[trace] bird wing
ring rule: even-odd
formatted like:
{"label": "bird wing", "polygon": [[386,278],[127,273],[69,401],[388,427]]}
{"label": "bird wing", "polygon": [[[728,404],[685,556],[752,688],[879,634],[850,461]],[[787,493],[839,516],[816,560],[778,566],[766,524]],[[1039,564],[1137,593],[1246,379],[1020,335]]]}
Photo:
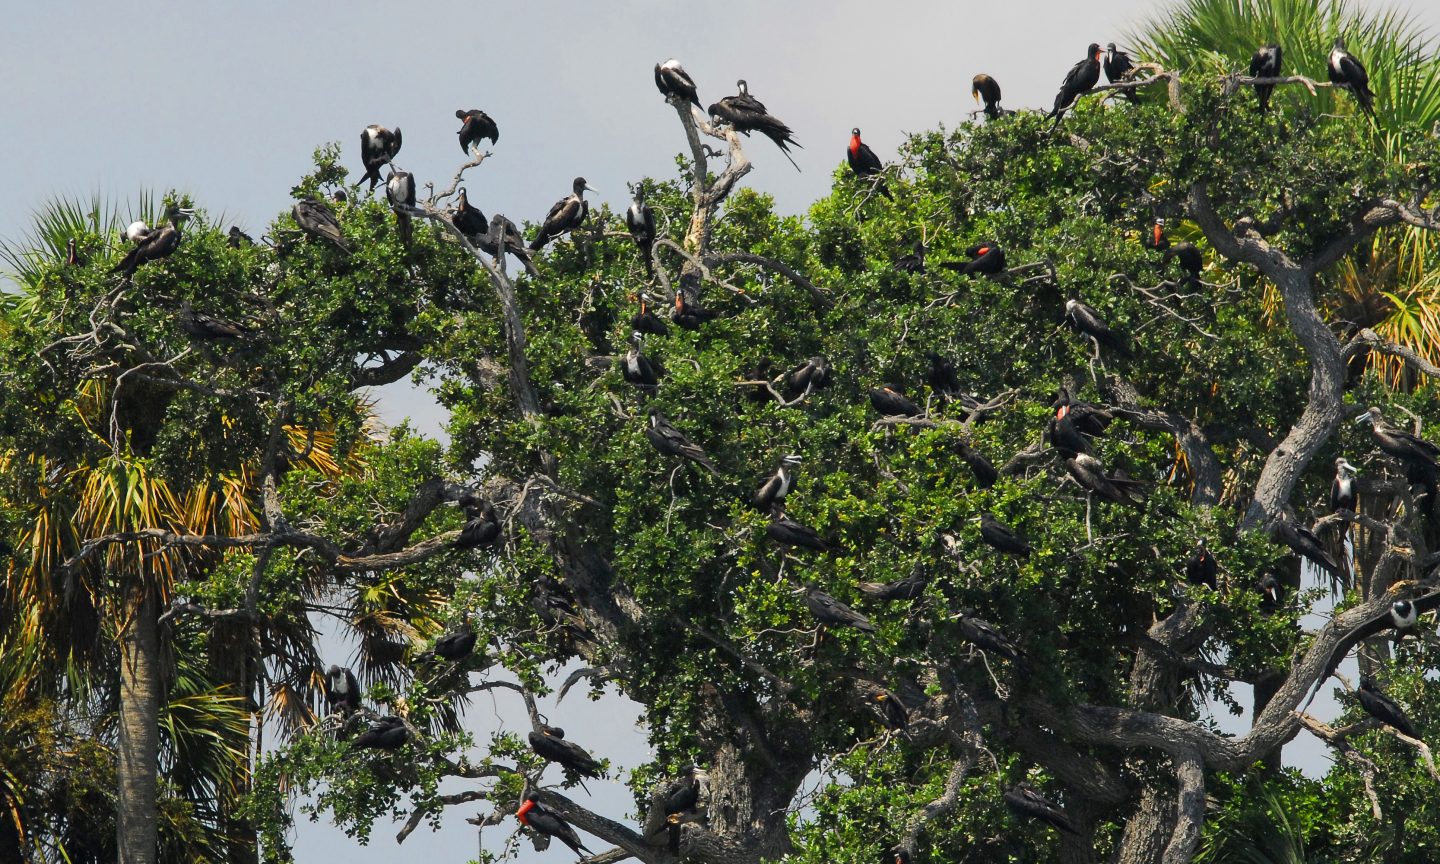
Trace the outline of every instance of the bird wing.
{"label": "bird wing", "polygon": [[[1332,651],[1322,674],[1317,680],[1310,696],[1311,701],[1318,694],[1320,687],[1333,675],[1345,658],[1354,647],[1365,640],[1394,627],[1388,607],[1380,613],[1359,625],[1338,642]],[[1436,590],[1412,601],[1417,615],[1440,607],[1440,590]]]}
{"label": "bird wing", "polygon": [[1094,309],[1083,303],[1076,303],[1070,313],[1071,317],[1082,330],[1095,336],[1105,338],[1114,335],[1106,323],[1102,320]]}
{"label": "bird wing", "polygon": [[1339,59],[1340,71],[1344,78],[1356,89],[1364,89],[1368,84],[1368,75],[1362,64],[1352,55],[1347,52],[1341,55]]}

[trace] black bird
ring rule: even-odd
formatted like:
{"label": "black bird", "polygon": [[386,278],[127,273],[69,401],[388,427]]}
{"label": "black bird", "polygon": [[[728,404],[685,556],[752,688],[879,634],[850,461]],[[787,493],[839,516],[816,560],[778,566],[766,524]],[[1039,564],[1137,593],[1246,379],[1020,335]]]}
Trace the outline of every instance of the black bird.
{"label": "black bird", "polygon": [[[510,220],[499,213],[488,223],[483,212],[469,203],[467,191],[463,188],[459,192],[455,209],[451,215],[452,223],[472,244],[493,258],[500,257],[502,244],[505,252],[517,258],[532,277],[538,274],[518,227]],[[495,241],[497,236],[501,238],[503,243]]]}
{"label": "black bird", "polygon": [[[1132,59],[1127,52],[1118,49],[1114,42],[1107,44],[1102,66],[1107,79],[1111,83],[1121,83],[1135,67]],[[1133,104],[1138,104],[1140,100],[1138,92],[1134,89],[1123,91],[1124,97]]]}
{"label": "black bird", "polygon": [[1409,466],[1420,468],[1427,475],[1433,477],[1437,472],[1437,461],[1440,457],[1440,447],[1425,439],[1397,428],[1388,423],[1378,407],[1373,406],[1356,418],[1356,423],[1370,422],[1373,437],[1376,444],[1383,452]]}
{"label": "black bird", "polygon": [[1006,258],[1003,249],[997,244],[987,242],[974,245],[964,252],[971,260],[963,262],[948,262],[944,266],[965,275],[979,274],[992,276],[1004,272],[1006,268]]}
{"label": "black bird", "polygon": [[631,206],[627,209],[625,218],[627,227],[632,238],[640,250],[647,275],[653,275],[653,247],[656,237],[656,228],[653,210],[646,202],[646,187],[642,183],[635,186]]}
{"label": "black bird", "polygon": [[1019,816],[1040,820],[1055,828],[1074,834],[1080,833],[1061,808],[1043,797],[1030,784],[1021,782],[1004,793],[1003,798],[1008,807]]}
{"label": "black bird", "polygon": [[1355,481],[1356,469],[1342,456],[1336,458],[1335,463],[1336,473],[1332,483],[1330,495],[1330,508],[1332,512],[1347,511],[1356,513],[1357,495],[1357,485]]}
{"label": "black bird", "polygon": [[564,729],[541,724],[538,730],[531,731],[527,736],[531,749],[547,761],[556,762],[582,776],[596,778],[601,776],[600,764],[592,755],[578,745],[564,739]]}
{"label": "black bird", "polygon": [[697,305],[687,297],[686,289],[682,286],[676,290],[671,315],[671,319],[675,324],[683,329],[692,331],[697,330],[705,323],[717,317],[717,313],[713,310],[703,308]]}
{"label": "black bird", "polygon": [[1072,399],[1067,387],[1061,386],[1058,390],[1052,405],[1058,412],[1060,408],[1067,408],[1067,417],[1081,433],[1092,436],[1101,436],[1114,418],[1112,411],[1081,400]]}
{"label": "black bird", "polygon": [[621,373],[625,381],[637,387],[652,390],[658,386],[660,371],[657,365],[643,353],[643,336],[638,330],[631,334],[631,348],[621,361]]}
{"label": "black bird", "polygon": [[1198,247],[1191,243],[1182,241],[1168,246],[1164,250],[1161,267],[1168,265],[1172,258],[1177,260],[1184,275],[1181,281],[1181,286],[1192,289],[1199,287],[1200,275],[1204,266],[1204,258]]}
{"label": "black bird", "polygon": [[926,382],[937,395],[953,398],[961,395],[963,391],[956,369],[952,361],[934,351],[928,351],[924,353],[930,365],[926,378]]}
{"label": "black bird", "polygon": [[1410,738],[1419,740],[1420,736],[1409,719],[1397,703],[1380,690],[1373,679],[1367,676],[1362,679],[1356,694],[1363,710],[1372,717],[1393,728]]}
{"label": "black bird", "polygon": [[416,200],[415,182],[412,173],[392,170],[386,182],[386,196],[396,216],[398,231],[403,245],[410,246],[413,236],[413,222],[411,213],[414,209]]}
{"label": "black bird", "polygon": [[646,430],[646,436],[653,446],[664,455],[673,456],[693,461],[705,468],[718,477],[720,473],[701,447],[692,443],[657,409],[651,409],[649,416],[649,425]]}
{"label": "black bird", "polygon": [[912,401],[889,386],[871,389],[869,395],[872,406],[883,416],[890,417],[894,416],[917,417],[924,413],[922,409]]}
{"label": "black bird", "polygon": [[793,400],[802,394],[806,394],[829,386],[833,378],[832,368],[824,356],[814,356],[806,360],[787,373],[786,380],[786,393],[787,399]]}
{"label": "black bird", "polygon": [[[1283,64],[1283,54],[1281,46],[1277,44],[1268,44],[1257,48],[1252,57],[1249,69],[1251,78],[1277,78],[1281,76]],[[1271,84],[1258,84],[1254,86],[1260,113],[1267,113],[1271,96],[1275,86]]]}
{"label": "black bird", "polygon": [[1328,660],[1324,673],[1317,679],[1311,698],[1334,673],[1344,659],[1355,646],[1388,630],[1395,630],[1397,640],[1415,629],[1420,614],[1440,608],[1440,591],[1434,591],[1413,600],[1405,599],[1394,601],[1390,607],[1354,628],[1337,643]]}
{"label": "black bird", "polygon": [[498,127],[493,119],[484,112],[478,109],[463,110],[458,108],[455,112],[455,117],[463,122],[457,134],[463,153],[469,155],[473,148],[478,148],[480,140],[489,139],[492,145],[498,142]]}
{"label": "black bird", "polygon": [[930,579],[928,573],[922,568],[916,567],[909,576],[887,583],[862,582],[858,585],[859,591],[878,600],[885,601],[905,600],[912,601],[922,597]]}
{"label": "black bird", "polygon": [[1001,91],[997,81],[987,74],[981,73],[974,76],[972,80],[972,96],[978,104],[983,101],[985,115],[991,120],[998,118],[1005,112],[999,105],[1001,98]]}
{"label": "black bird", "polygon": [[240,248],[244,246],[254,246],[254,240],[237,226],[232,225],[228,232],[227,244],[232,248]]}
{"label": "black bird", "polygon": [[770,513],[780,506],[793,487],[794,482],[793,469],[801,463],[802,459],[799,455],[789,454],[782,458],[774,471],[755,492],[751,500],[751,506],[762,512]]}
{"label": "black bird", "polygon": [[361,692],[357,679],[348,667],[341,667],[333,664],[327,669],[325,685],[325,695],[328,707],[333,712],[338,711],[347,716],[360,709],[361,703]]}
{"label": "black bird", "polygon": [[126,278],[132,277],[138,268],[146,263],[162,259],[169,256],[175,252],[181,242],[181,227],[184,221],[194,213],[193,209],[183,208],[173,202],[167,205],[164,225],[143,235],[134,246],[110,272],[122,272]]}
{"label": "black bird", "polygon": [[1209,587],[1212,591],[1218,590],[1217,571],[1218,567],[1215,559],[1208,549],[1204,538],[1200,538],[1194,551],[1186,563],[1185,572],[1187,582],[1192,585]]}
{"label": "black bird", "polygon": [[1095,309],[1075,298],[1071,298],[1066,304],[1065,320],[1075,330],[1096,341],[1099,345],[1107,347],[1124,356],[1131,356],[1131,350],[1125,337],[1110,328]]}
{"label": "black bird", "polygon": [[859,127],[852,129],[852,135],[847,150],[847,162],[852,172],[859,178],[877,177],[876,190],[885,197],[893,200],[893,196],[890,192],[882,176],[883,164],[876,154],[861,139]]}
{"label": "black bird", "polygon": [[799,171],[798,166],[790,155],[789,146],[801,147],[793,138],[793,131],[784,123],[769,113],[763,103],[749,95],[747,83],[742,79],[737,81],[738,95],[726,97],[708,107],[708,113],[713,119],[730,124],[734,129],[747,135],[753,131],[759,131],[774,142]]}
{"label": "black bird", "polygon": [[816,530],[782,514],[775,514],[773,519],[766,527],[766,535],[782,545],[805,548],[824,553],[830,551],[830,547]]}
{"label": "black bird", "polygon": [[574,828],[553,811],[541,804],[533,797],[528,797],[515,814],[519,822],[542,835],[559,839],[579,856],[583,857],[591,852],[581,842]]}
{"label": "black bird", "polygon": [[[65,265],[69,267],[83,267],[86,263],[86,257],[79,252],[76,238],[70,236],[67,241],[65,260]],[[232,231],[236,230],[232,226]]]}
{"label": "black bird", "polygon": [[554,204],[543,221],[535,238],[530,245],[530,251],[538,251],[551,239],[572,231],[580,226],[588,216],[589,206],[583,197],[585,191],[596,192],[593,188],[589,187],[583,177],[575,177],[572,186],[572,194]]}
{"label": "black bird", "polygon": [[797,589],[796,593],[803,593],[805,605],[819,624],[831,627],[850,627],[868,633],[875,633],[875,627],[866,616],[862,615],[814,585],[809,585],[801,589]]}
{"label": "black bird", "polygon": [[389,163],[401,148],[402,142],[401,130],[397,127],[393,132],[379,125],[371,124],[362,131],[360,150],[365,173],[361,179],[370,181],[371,191],[381,181],[380,170]]}
{"label": "black bird", "polygon": [[655,84],[667,101],[674,98],[693,104],[697,109],[702,107],[698,99],[696,84],[677,59],[672,58],[661,63],[657,63],[654,68]]}
{"label": "black bird", "polygon": [[680,825],[703,818],[700,808],[702,794],[708,785],[708,773],[693,764],[682,769],[681,775],[656,792],[651,812],[655,819],[653,823],[647,819],[646,836],[654,836],[666,829],[669,833],[669,847],[672,852],[679,852]]}
{"label": "black bird", "polygon": [[1018,659],[1020,652],[1014,642],[1000,632],[991,624],[983,619],[961,612],[956,617],[957,627],[962,638],[986,652],[998,654],[1012,661]]}
{"label": "black bird", "polygon": [[998,472],[991,462],[963,440],[957,438],[952,439],[956,452],[973,472],[978,488],[992,488],[998,480]]}
{"label": "black bird", "polygon": [[331,197],[333,202],[339,204],[343,204],[348,202],[348,197],[346,193],[343,189],[335,189]]}
{"label": "black bird", "polygon": [[456,549],[475,549],[492,547],[500,538],[503,531],[494,507],[489,501],[479,500],[464,505],[467,520],[458,537],[452,544]]}
{"label": "black bird", "polygon": [[461,660],[470,655],[473,651],[477,641],[477,633],[467,624],[456,627],[438,638],[433,649],[436,656],[449,661],[456,661]]}
{"label": "black bird", "polygon": [[928,247],[921,241],[917,241],[912,253],[894,258],[893,265],[896,270],[901,272],[921,274],[925,273],[925,258]]}
{"label": "black bird", "polygon": [[474,244],[488,232],[488,221],[482,211],[469,203],[467,189],[461,188],[458,193],[456,205],[451,215],[452,223],[458,231]]}
{"label": "black bird", "polygon": [[252,331],[242,324],[219,317],[195,311],[188,300],[182,301],[177,319],[181,329],[192,338],[203,341],[238,340],[247,338]]}
{"label": "black bird", "polygon": [[1011,528],[997,519],[989,513],[982,513],[979,518],[981,538],[990,546],[1000,551],[1024,557],[1028,557],[1031,551],[1030,545]]}
{"label": "black bird", "polygon": [[669,326],[665,320],[656,315],[650,310],[649,299],[643,294],[639,295],[640,309],[630,319],[632,330],[645,334],[663,336],[669,335]]}
{"label": "black bird", "polygon": [[1374,115],[1373,101],[1375,97],[1368,86],[1368,75],[1362,63],[1347,51],[1344,37],[1337,37],[1329,56],[1328,65],[1329,80],[1334,84],[1346,87],[1364,112],[1373,119]]}
{"label": "black bird", "polygon": [[858,682],[857,687],[864,702],[872,708],[884,726],[892,730],[903,730],[908,724],[908,710],[901,699],[892,691],[870,682]]}
{"label": "black bird", "polygon": [[1114,476],[1106,476],[1104,465],[1095,457],[1087,453],[1081,452],[1065,460],[1065,469],[1082,487],[1101,498],[1115,503],[1141,505],[1145,499],[1145,483]]}
{"label": "black bird", "polygon": [[1295,522],[1286,514],[1282,514],[1273,521],[1270,531],[1271,539],[1286,546],[1296,553],[1309,560],[1333,576],[1341,576],[1337,563],[1327,553],[1319,538],[1308,528]]}
{"label": "black bird", "polygon": [[1071,415],[1072,409],[1070,405],[1064,404],[1057,407],[1053,416],[1048,424],[1047,436],[1051,444],[1063,457],[1068,459],[1078,454],[1091,452],[1088,440],[1079,430]]}
{"label": "black bird", "polygon": [[399,749],[409,739],[409,731],[400,716],[388,715],[377,719],[362,733],[350,742],[350,748],[394,750]]}
{"label": "black bird", "polygon": [[338,220],[332,210],[324,203],[311,197],[297,202],[292,209],[292,215],[298,225],[305,233],[328,241],[343,251],[348,251]]}
{"label": "black bird", "polygon": [[1086,57],[1071,68],[1065,77],[1055,99],[1053,109],[1047,116],[1057,124],[1065,113],[1082,94],[1090,92],[1098,83],[1101,71],[1101,58],[1103,53],[1098,43],[1091,43],[1087,48]]}
{"label": "black bird", "polygon": [[1278,579],[1273,574],[1266,574],[1259,582],[1257,588],[1261,595],[1260,610],[1263,614],[1269,615],[1281,609],[1284,601],[1283,588]]}

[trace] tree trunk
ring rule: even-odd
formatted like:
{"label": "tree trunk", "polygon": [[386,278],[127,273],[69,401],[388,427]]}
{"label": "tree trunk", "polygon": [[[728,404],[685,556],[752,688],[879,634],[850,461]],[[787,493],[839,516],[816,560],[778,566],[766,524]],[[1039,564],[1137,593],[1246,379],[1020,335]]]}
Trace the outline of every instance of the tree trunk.
{"label": "tree trunk", "polygon": [[1136,809],[1127,822],[1117,854],[1114,860],[1115,864],[1159,864],[1176,825],[1176,815],[1173,790],[1162,788],[1152,782],[1145,785]]}
{"label": "tree trunk", "polygon": [[160,647],[157,619],[157,602],[153,592],[141,586],[131,593],[123,629],[120,635],[120,689],[118,757],[117,844],[120,864],[155,864],[157,857],[157,826],[158,716],[160,701]]}

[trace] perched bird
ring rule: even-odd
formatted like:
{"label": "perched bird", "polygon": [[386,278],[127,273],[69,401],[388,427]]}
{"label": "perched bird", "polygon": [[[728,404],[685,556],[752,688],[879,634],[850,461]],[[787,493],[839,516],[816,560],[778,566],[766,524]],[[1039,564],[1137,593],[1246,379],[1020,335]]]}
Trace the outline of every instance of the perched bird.
{"label": "perched bird", "polygon": [[530,276],[539,276],[517,225],[499,213],[488,222],[483,212],[469,202],[467,190],[461,187],[458,194],[456,206],[451,215],[452,223],[472,244],[493,258],[500,258],[502,246],[504,252],[518,259]]}
{"label": "perched bird", "polygon": [[85,265],[86,261],[86,257],[79,252],[76,237],[71,237],[67,239],[65,261],[65,265],[69,267],[80,267]]}
{"label": "perched bird", "polygon": [[477,500],[464,506],[467,519],[452,547],[459,549],[478,549],[491,547],[501,538],[502,528],[493,506],[489,501]]}
{"label": "perched bird", "polygon": [[1182,241],[1168,246],[1164,250],[1161,266],[1166,266],[1173,259],[1178,262],[1184,275],[1181,280],[1181,285],[1192,290],[1199,287],[1200,275],[1203,270],[1204,262],[1203,255],[1197,246],[1189,242]]}
{"label": "perched bird", "polygon": [[683,329],[692,331],[697,330],[705,323],[717,317],[717,313],[713,310],[702,308],[687,296],[686,289],[682,286],[675,293],[671,319],[675,324]]}
{"label": "perched bird", "polygon": [[656,236],[655,216],[652,209],[645,200],[646,194],[645,185],[642,183],[635,186],[632,203],[626,212],[625,221],[630,235],[640,250],[647,275],[653,275],[653,256],[652,251]]}
{"label": "perched bird", "polygon": [[792,400],[803,394],[808,394],[816,390],[828,387],[832,381],[833,375],[829,362],[824,356],[814,356],[806,360],[788,372],[786,378],[786,398]]}
{"label": "perched bird", "polygon": [[1337,564],[1327,553],[1319,538],[1308,528],[1297,523],[1286,514],[1280,514],[1272,523],[1270,530],[1271,539],[1286,546],[1333,576],[1339,576],[1340,572]]}
{"label": "perched bird", "polygon": [[528,741],[531,749],[547,761],[556,762],[582,776],[596,778],[601,776],[600,763],[589,753],[578,745],[564,739],[564,730],[557,727],[542,725],[528,734]]}
{"label": "perched bird", "polygon": [[649,425],[646,430],[646,436],[653,446],[664,455],[677,457],[695,462],[718,477],[720,473],[701,447],[692,443],[657,409],[651,409],[649,416]]}
{"label": "perched bird", "polygon": [[1091,452],[1088,440],[1079,430],[1071,415],[1072,409],[1070,405],[1064,404],[1057,407],[1053,416],[1048,423],[1047,436],[1052,446],[1065,458],[1071,458],[1078,454]]}
{"label": "perched bird", "polygon": [[362,131],[360,147],[362,162],[366,172],[361,179],[370,181],[369,187],[372,191],[381,180],[380,170],[391,161],[401,148],[402,140],[401,131],[398,127],[393,131],[372,123]]}
{"label": "perched bird", "polygon": [[153,231],[143,220],[137,220],[130,223],[120,231],[120,239],[122,243],[129,243],[133,244],[141,242],[149,236]]}
{"label": "perched bird", "polygon": [[778,512],[766,528],[766,535],[782,545],[805,548],[824,553],[829,552],[830,547],[816,530]]}
{"label": "perched bird", "polygon": [[942,265],[963,275],[996,275],[1004,272],[1006,267],[1006,258],[1003,249],[994,243],[981,243],[966,249],[965,254],[970,256],[970,260],[962,262],[948,262]]}
{"label": "perched bird", "polygon": [[311,198],[306,198],[297,202],[292,209],[292,215],[298,225],[305,233],[328,241],[343,251],[348,251],[338,220],[332,210],[321,201]]}
{"label": "perched bird", "polygon": [[413,175],[409,172],[392,170],[386,182],[386,196],[396,216],[398,231],[403,245],[410,246],[413,236],[413,220],[411,214],[415,207],[416,193]]}
{"label": "perched bird", "polygon": [[1045,798],[1029,784],[1021,782],[1004,793],[1003,798],[1007,806],[1017,815],[1042,821],[1057,829],[1078,835],[1080,833],[1060,807]]}
{"label": "perched bird", "polygon": [[1095,309],[1075,298],[1067,300],[1065,318],[1066,322],[1071,328],[1095,341],[1098,346],[1108,347],[1124,357],[1133,356],[1125,336],[1111,329]]}
{"label": "perched bird", "polygon": [[583,177],[575,177],[572,186],[572,194],[554,204],[543,221],[535,238],[530,245],[530,251],[538,251],[551,239],[572,231],[580,226],[588,216],[589,204],[582,198],[585,191],[596,192],[593,188],[589,187]]}
{"label": "perched bird", "polygon": [[232,225],[229,229],[227,237],[227,243],[232,248],[240,248],[246,246],[254,246],[254,240],[237,226]]}
{"label": "perched bird", "polygon": [[857,688],[864,703],[873,709],[880,722],[887,728],[894,730],[904,729],[908,724],[908,709],[900,698],[890,690],[870,682],[857,682]]}
{"label": "perched bird", "polygon": [[912,601],[922,597],[931,577],[922,567],[916,567],[909,576],[887,583],[862,582],[858,585],[859,591],[878,600],[885,601],[905,600]]}
{"label": "perched bird", "polygon": [[469,656],[473,651],[477,641],[477,633],[467,624],[463,624],[454,628],[437,638],[433,649],[436,656],[449,661],[457,661]]}
{"label": "perched bird", "polygon": [[1112,411],[1081,400],[1073,399],[1067,387],[1060,386],[1051,407],[1056,409],[1067,408],[1066,416],[1080,432],[1093,437],[1102,435],[1114,418]]}
{"label": "perched bird", "polygon": [[861,133],[858,127],[852,129],[852,135],[846,152],[848,165],[857,178],[877,177],[876,190],[885,197],[893,200],[893,196],[890,192],[882,176],[883,166],[877,155],[861,139]]}
{"label": "perched bird", "polygon": [[1386,421],[1379,408],[1373,406],[1355,419],[1357,424],[1367,422],[1371,424],[1372,436],[1377,446],[1387,455],[1399,461],[1414,473],[1432,481],[1440,471],[1436,461],[1440,459],[1440,447],[1425,439],[1397,428]]}
{"label": "perched bird", "polygon": [[327,705],[332,713],[338,711],[347,716],[361,708],[361,693],[357,679],[349,668],[331,664],[326,673],[325,684],[325,694]]}
{"label": "perched bird", "polygon": [[868,633],[875,633],[875,627],[867,617],[856,612],[847,605],[812,584],[795,591],[804,595],[805,605],[819,624],[830,627],[850,627]]}
{"label": "perched bird", "polygon": [[658,386],[660,371],[657,365],[643,353],[643,335],[636,331],[631,333],[631,346],[621,363],[621,373],[626,382],[640,388],[652,390]]}
{"label": "perched bird", "polygon": [[972,96],[978,104],[983,101],[984,106],[983,111],[989,120],[994,120],[1006,112],[1000,107],[1001,91],[997,81],[987,74],[981,73],[974,76],[972,80]]}
{"label": "perched bird", "polygon": [[346,192],[342,189],[337,188],[333,192],[331,198],[334,203],[343,204],[348,202],[348,197]]}
{"label": "perched bird", "polygon": [[1418,598],[1396,600],[1388,608],[1357,626],[1343,637],[1332,650],[1323,673],[1317,680],[1312,691],[1311,699],[1318,693],[1322,685],[1333,675],[1345,658],[1356,646],[1389,630],[1395,630],[1397,639],[1415,630],[1420,614],[1440,608],[1440,591],[1433,591]]}
{"label": "perched bird", "polygon": [[1087,453],[1081,452],[1065,460],[1065,468],[1081,487],[1105,500],[1115,503],[1140,505],[1145,501],[1144,483],[1115,476],[1106,476],[1104,465],[1095,457]]}
{"label": "perched bird", "polygon": [[1263,614],[1269,615],[1281,609],[1284,603],[1283,588],[1277,578],[1272,574],[1267,574],[1258,582],[1257,589],[1261,595],[1260,610]]}
{"label": "perched bird", "polygon": [[581,842],[574,828],[553,811],[541,804],[532,796],[525,800],[515,814],[520,823],[544,836],[557,838],[579,856],[590,854],[590,850]]}
{"label": "perched bird", "polygon": [[[1257,48],[1252,57],[1249,70],[1251,78],[1278,78],[1282,75],[1283,53],[1280,44],[1268,44]],[[1254,86],[1260,113],[1267,113],[1275,84],[1256,84]]]}
{"label": "perched bird", "polygon": [[735,130],[748,135],[753,131],[758,131],[773,141],[799,171],[798,166],[790,155],[789,146],[801,147],[793,138],[793,131],[784,123],[769,113],[764,104],[750,95],[745,80],[737,81],[738,95],[725,97],[708,107],[708,113],[715,121],[729,123]]}
{"label": "perched bird", "polygon": [[649,305],[649,299],[643,294],[639,295],[640,308],[630,319],[632,330],[645,334],[663,336],[669,335],[669,326],[664,319],[654,314]]}
{"label": "perched bird", "polygon": [[925,273],[925,258],[928,248],[922,241],[917,241],[912,253],[900,256],[894,259],[893,266],[898,272],[921,274]]}
{"label": "perched bird", "polygon": [[169,256],[175,252],[181,242],[181,227],[186,219],[195,213],[193,209],[180,207],[177,203],[172,202],[167,205],[164,225],[143,235],[134,246],[110,272],[121,272],[127,278],[132,277],[138,268],[146,263],[162,259]]}
{"label": "perched bird", "polygon": [[956,616],[957,627],[962,638],[984,651],[997,654],[1010,660],[1016,660],[1020,654],[1018,647],[1008,638],[987,621],[963,612]]}
{"label": "perched bird", "polygon": [[1407,737],[1419,740],[1420,736],[1412,723],[1397,703],[1380,690],[1373,679],[1367,676],[1362,678],[1360,686],[1356,693],[1362,709],[1372,717],[1397,730]]}
{"label": "perched bird", "polygon": [[671,58],[661,63],[657,63],[654,68],[655,85],[667,100],[676,99],[693,104],[697,109],[702,107],[698,98],[696,84],[677,59]]}
{"label": "perched bird", "polygon": [[752,496],[751,506],[762,512],[770,513],[780,506],[793,487],[794,479],[792,472],[802,461],[802,456],[790,454],[782,458],[774,471],[763,483]]}
{"label": "perched bird", "polygon": [[1330,82],[1348,89],[1364,113],[1373,119],[1374,115],[1373,101],[1375,97],[1368,86],[1368,74],[1360,61],[1346,50],[1346,43],[1344,37],[1337,37],[1328,60],[1328,73]]}
{"label": "perched bird", "polygon": [[651,816],[646,823],[646,837],[654,836],[663,831],[669,831],[668,845],[672,853],[678,853],[680,844],[680,826],[703,818],[702,799],[708,799],[709,773],[694,765],[689,765],[682,769],[680,776],[670,781],[656,792],[652,800]]}
{"label": "perched bird", "polygon": [[962,395],[963,389],[956,368],[951,360],[934,351],[926,351],[925,356],[931,366],[926,376],[926,382],[936,394],[949,398],[953,398]]}
{"label": "perched bird", "polygon": [[1333,513],[1343,511],[1356,512],[1357,494],[1357,485],[1355,479],[1356,469],[1342,456],[1336,458],[1335,463],[1336,473],[1332,483],[1330,494],[1330,508]]}
{"label": "perched bird", "polygon": [[455,207],[451,214],[451,220],[456,229],[473,244],[486,234],[488,230],[488,221],[482,211],[475,207],[469,202],[467,190],[462,187],[458,193]]}
{"label": "perched bird", "polygon": [[1101,58],[1103,53],[1098,43],[1092,43],[1088,46],[1085,58],[1075,64],[1066,75],[1054,101],[1053,109],[1047,116],[1057,124],[1064,114],[1081,95],[1089,92],[1097,85],[1101,71]]}
{"label": "perched bird", "polygon": [[240,340],[249,336],[252,331],[242,324],[219,317],[195,311],[188,300],[182,301],[177,318],[180,328],[189,336],[200,341]]}
{"label": "perched bird", "polygon": [[492,145],[498,142],[498,128],[494,120],[486,113],[478,109],[456,109],[455,117],[463,122],[457,134],[463,153],[470,155],[473,149],[478,149],[479,142],[488,138]]}
{"label": "perched bird", "polygon": [[987,544],[1000,551],[1027,558],[1031,551],[1030,545],[1010,527],[986,511],[979,516],[981,537]]}
{"label": "perched bird", "polygon": [[889,386],[871,389],[869,395],[872,406],[883,416],[890,417],[896,416],[913,417],[921,416],[924,412],[918,405]]}
{"label": "perched bird", "polygon": [[957,454],[965,462],[972,472],[979,488],[991,488],[998,481],[999,473],[992,463],[966,442],[958,438],[952,438],[952,442]]}
{"label": "perched bird", "polygon": [[403,746],[409,737],[409,731],[401,717],[388,715],[377,719],[362,733],[350,742],[350,748],[367,749],[380,749],[393,751]]}
{"label": "perched bird", "polygon": [[1204,537],[1198,540],[1195,550],[1185,564],[1185,573],[1187,582],[1192,585],[1207,587],[1213,591],[1218,589],[1217,572],[1217,562],[1208,549]]}
{"label": "perched bird", "polygon": [[[1124,51],[1118,49],[1116,43],[1112,42],[1107,44],[1102,66],[1107,79],[1111,83],[1119,83],[1127,79],[1127,77],[1135,68],[1132,58]],[[1140,100],[1138,92],[1134,89],[1123,91],[1125,98],[1133,104],[1138,104]]]}

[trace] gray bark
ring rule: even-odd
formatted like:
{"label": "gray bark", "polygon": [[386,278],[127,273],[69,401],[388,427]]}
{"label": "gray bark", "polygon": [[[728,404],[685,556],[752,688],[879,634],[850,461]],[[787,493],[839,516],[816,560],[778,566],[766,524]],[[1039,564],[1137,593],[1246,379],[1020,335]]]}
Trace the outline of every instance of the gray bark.
{"label": "gray bark", "polygon": [[118,759],[117,845],[120,864],[155,864],[157,857],[157,825],[158,717],[160,702],[160,645],[157,622],[157,599],[145,586],[134,589],[129,601],[128,616],[120,636],[120,693]]}

